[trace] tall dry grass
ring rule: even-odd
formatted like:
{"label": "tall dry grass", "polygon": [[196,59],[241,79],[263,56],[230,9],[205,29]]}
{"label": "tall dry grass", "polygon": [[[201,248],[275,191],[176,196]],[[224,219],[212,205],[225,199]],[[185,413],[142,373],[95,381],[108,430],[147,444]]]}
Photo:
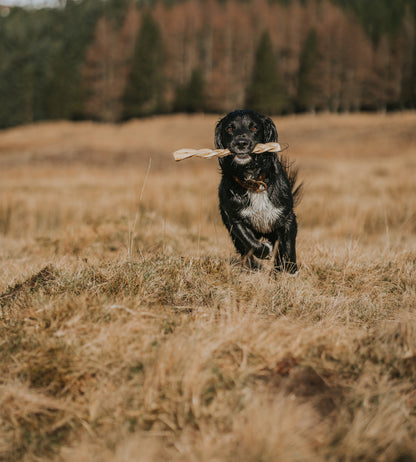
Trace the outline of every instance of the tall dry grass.
{"label": "tall dry grass", "polygon": [[281,141],[290,143],[289,157],[298,161],[306,191],[297,211],[299,222],[298,253],[301,269],[298,276],[270,276],[267,269],[250,273],[241,267],[219,217],[216,193],[219,177],[215,161],[193,160],[174,165],[169,153],[179,147],[211,147],[215,116],[155,118],[117,126],[62,122],[17,128],[0,133],[0,358],[0,460],[113,461],[257,461],[354,460],[416,461],[416,321],[415,317],[416,215],[416,152],[415,113],[389,115],[296,116],[276,119]]}

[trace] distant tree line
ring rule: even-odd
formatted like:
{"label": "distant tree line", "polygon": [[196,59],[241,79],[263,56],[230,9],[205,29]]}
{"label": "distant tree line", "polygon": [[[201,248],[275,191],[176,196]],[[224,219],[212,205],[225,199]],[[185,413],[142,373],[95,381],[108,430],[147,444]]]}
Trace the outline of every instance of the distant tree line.
{"label": "distant tree line", "polygon": [[262,0],[67,0],[62,8],[25,9],[0,7],[0,128],[47,119],[88,119],[113,122],[160,113],[209,111],[225,112],[235,108],[249,107],[272,115],[306,111],[329,111],[390,110],[416,107],[416,0]]}

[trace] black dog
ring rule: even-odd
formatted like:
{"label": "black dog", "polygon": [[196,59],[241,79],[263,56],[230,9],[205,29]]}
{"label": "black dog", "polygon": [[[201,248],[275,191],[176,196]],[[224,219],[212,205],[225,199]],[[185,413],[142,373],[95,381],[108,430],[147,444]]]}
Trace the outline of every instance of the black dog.
{"label": "black dog", "polygon": [[293,210],[295,201],[299,198],[302,184],[295,189],[297,170],[290,167],[287,161],[273,153],[254,154],[253,150],[257,143],[278,142],[278,135],[275,125],[270,118],[253,111],[243,110],[231,112],[217,123],[215,134],[215,148],[228,148],[232,154],[219,159],[222,177],[219,189],[219,202],[222,219],[229,232],[237,250],[252,268],[258,266],[254,257],[262,259],[274,256],[276,269],[297,273],[295,244],[297,232],[296,217]]}

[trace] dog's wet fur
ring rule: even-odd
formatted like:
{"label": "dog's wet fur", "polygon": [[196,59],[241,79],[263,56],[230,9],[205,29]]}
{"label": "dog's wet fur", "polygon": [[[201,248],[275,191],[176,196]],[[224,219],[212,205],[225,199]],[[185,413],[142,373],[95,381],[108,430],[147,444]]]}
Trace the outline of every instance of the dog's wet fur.
{"label": "dog's wet fur", "polygon": [[300,196],[302,185],[296,186],[297,170],[284,158],[272,152],[257,154],[252,152],[257,143],[278,142],[278,133],[275,125],[270,118],[250,110],[238,110],[228,114],[217,123],[215,133],[215,144],[217,149],[229,148],[231,154],[218,160],[222,175],[219,189],[219,203],[222,219],[229,232],[236,249],[250,268],[259,268],[258,259],[273,258],[275,270],[296,273],[298,269],[296,261],[296,246],[297,224],[294,207]]}

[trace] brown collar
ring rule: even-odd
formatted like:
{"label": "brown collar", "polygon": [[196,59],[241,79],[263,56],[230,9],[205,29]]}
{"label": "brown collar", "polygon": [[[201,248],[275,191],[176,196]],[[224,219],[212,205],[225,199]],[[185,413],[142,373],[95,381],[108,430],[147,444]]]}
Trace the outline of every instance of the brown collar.
{"label": "brown collar", "polygon": [[258,178],[257,180],[251,179],[246,179],[243,181],[238,178],[239,177],[234,176],[234,180],[242,187],[248,190],[255,192],[263,192],[267,190],[268,189],[268,185],[264,182],[266,176],[265,173],[261,173]]}

